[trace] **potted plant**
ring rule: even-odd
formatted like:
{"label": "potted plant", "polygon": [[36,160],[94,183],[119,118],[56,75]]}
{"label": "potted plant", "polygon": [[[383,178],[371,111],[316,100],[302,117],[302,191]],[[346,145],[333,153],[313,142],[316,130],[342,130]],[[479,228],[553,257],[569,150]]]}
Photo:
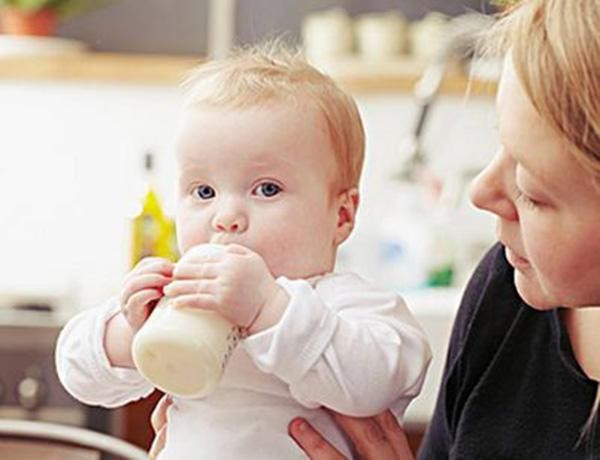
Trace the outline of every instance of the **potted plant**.
{"label": "potted plant", "polygon": [[4,33],[16,35],[31,35],[44,36],[53,35],[56,29],[59,19],[79,14],[92,8],[100,4],[102,0],[0,0],[0,23]]}

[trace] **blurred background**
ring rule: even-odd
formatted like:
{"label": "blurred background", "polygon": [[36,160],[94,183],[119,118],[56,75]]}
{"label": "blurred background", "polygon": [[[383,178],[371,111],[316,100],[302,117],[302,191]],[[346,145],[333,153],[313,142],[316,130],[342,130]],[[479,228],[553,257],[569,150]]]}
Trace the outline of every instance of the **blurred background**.
{"label": "blurred background", "polygon": [[339,252],[338,269],[352,269],[374,283],[401,292],[431,338],[436,356],[422,396],[410,407],[406,421],[415,449],[433,409],[450,328],[466,280],[480,256],[494,241],[493,219],[471,208],[466,195],[467,184],[495,152],[498,142],[495,128],[494,97],[499,66],[495,61],[480,59],[472,50],[476,35],[486,28],[497,8],[481,0],[308,0],[304,1],[230,0],[0,0],[0,255],[0,416],[56,421],[112,433],[144,447],[151,439],[147,417],[154,401],[111,412],[83,407],[66,396],[55,379],[52,357],[54,341],[59,329],[75,312],[98,305],[117,293],[122,279],[136,260],[151,253],[177,258],[173,243],[174,182],[173,139],[180,113],[181,95],[178,85],[186,71],[210,57],[224,55],[232,47],[281,36],[304,49],[308,58],[354,96],[362,114],[367,136],[366,162],[361,189],[362,197],[356,230]]}

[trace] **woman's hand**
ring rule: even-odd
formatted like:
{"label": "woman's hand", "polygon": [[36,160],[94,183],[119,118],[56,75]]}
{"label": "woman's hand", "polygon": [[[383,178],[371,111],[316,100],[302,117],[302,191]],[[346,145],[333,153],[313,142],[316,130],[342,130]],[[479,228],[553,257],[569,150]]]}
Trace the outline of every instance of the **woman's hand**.
{"label": "woman's hand", "polygon": [[[330,412],[334,420],[349,437],[353,443],[362,460],[384,460],[388,459],[399,460],[410,460],[414,459],[405,434],[392,413],[388,410],[373,417],[361,418],[352,417]],[[290,435],[312,460],[341,460],[346,458],[324,438],[304,419],[298,418],[289,423],[288,430]]]}
{"label": "woman's hand", "polygon": [[167,411],[172,402],[170,395],[163,395],[154,409],[151,416],[151,425],[155,433],[155,437],[152,443],[149,453],[149,458],[153,460],[157,458],[158,454],[164,449],[166,441],[167,423]]}
{"label": "woman's hand", "polygon": [[[363,460],[413,460],[414,458],[404,432],[390,411],[386,411],[373,417],[367,418],[358,418],[341,415],[334,412],[330,412],[334,420],[353,442],[357,451]],[[309,424],[304,419],[296,418],[288,426],[289,434],[312,460],[343,460],[344,456],[338,451]],[[151,424],[155,434],[155,438],[150,449],[149,456],[154,460],[165,447],[167,423],[167,411],[172,402],[168,395],[164,395],[153,411],[151,418]]]}

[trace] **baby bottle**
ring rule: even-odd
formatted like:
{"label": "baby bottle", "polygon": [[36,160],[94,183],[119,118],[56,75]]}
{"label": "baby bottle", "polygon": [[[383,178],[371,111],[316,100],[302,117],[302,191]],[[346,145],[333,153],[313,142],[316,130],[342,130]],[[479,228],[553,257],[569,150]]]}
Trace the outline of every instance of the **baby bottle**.
{"label": "baby bottle", "polygon": [[[215,312],[196,308],[173,308],[168,297],[163,297],[134,338],[132,346],[133,361],[141,374],[163,392],[186,398],[198,398],[206,396],[218,385],[229,357],[240,337],[240,329]],[[193,247],[182,256],[181,261],[201,255],[218,254],[224,250],[223,246],[211,244],[204,244]]]}

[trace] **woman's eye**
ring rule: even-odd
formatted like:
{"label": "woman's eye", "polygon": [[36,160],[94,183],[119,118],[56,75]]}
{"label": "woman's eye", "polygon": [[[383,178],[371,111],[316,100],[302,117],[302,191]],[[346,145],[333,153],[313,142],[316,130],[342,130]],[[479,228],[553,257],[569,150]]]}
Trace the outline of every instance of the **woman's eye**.
{"label": "woman's eye", "polygon": [[529,197],[519,190],[517,195],[516,200],[521,202],[525,205],[531,208],[540,208],[543,204]]}
{"label": "woman's eye", "polygon": [[266,197],[272,197],[276,195],[281,191],[281,187],[274,183],[270,182],[266,182],[260,184],[256,189],[256,194]]}
{"label": "woman's eye", "polygon": [[213,188],[207,185],[200,185],[194,189],[194,194],[199,198],[203,200],[207,200],[215,197],[215,192]]}

